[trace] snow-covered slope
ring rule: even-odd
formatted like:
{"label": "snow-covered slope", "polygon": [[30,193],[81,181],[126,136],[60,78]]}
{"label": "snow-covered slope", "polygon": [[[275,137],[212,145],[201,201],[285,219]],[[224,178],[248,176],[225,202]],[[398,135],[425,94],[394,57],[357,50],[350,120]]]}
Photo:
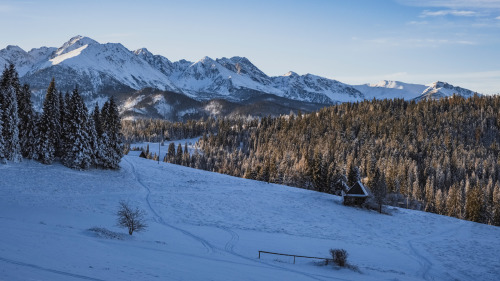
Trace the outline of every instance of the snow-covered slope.
{"label": "snow-covered slope", "polygon": [[471,97],[476,93],[473,91],[459,87],[454,86],[449,84],[445,82],[438,81],[426,86],[427,87],[420,96],[416,98],[417,100],[426,99],[438,99],[451,96],[455,94],[466,98]]}
{"label": "snow-covered slope", "polygon": [[70,80],[73,85],[77,83],[82,92],[88,91],[99,93],[103,91],[110,85],[125,86],[134,89],[139,89],[147,87],[154,87],[163,90],[177,90],[169,80],[163,73],[135,55],[127,49],[122,44],[113,43],[101,44],[89,38],[80,36],[73,37],[61,47],[54,52],[47,61],[37,66],[26,74],[25,80],[35,82],[29,83],[36,89],[42,89],[48,85],[45,80],[56,76],[56,83],[59,82],[65,87],[66,81]]}
{"label": "snow-covered slope", "polygon": [[[498,252],[500,248],[500,228],[422,212],[393,208],[390,215],[381,215],[376,212],[343,206],[339,197],[322,193],[237,178],[153,161],[126,155],[119,171],[74,171],[57,164],[49,166],[29,161],[17,164],[0,165],[0,221],[2,228],[0,235],[0,272],[3,280],[256,280],[475,280],[497,280],[500,275]],[[119,200],[126,200],[146,211],[148,230],[128,236],[126,230],[117,228],[115,214]],[[264,254],[259,259],[258,250],[318,257],[327,257],[330,248],[347,249],[349,262],[358,267],[360,272],[323,266],[311,260],[287,257]],[[150,144],[152,152],[159,144]]]}
{"label": "snow-covered slope", "polygon": [[298,99],[313,102],[327,104],[334,104],[340,102],[346,102],[359,101],[364,99],[364,95],[353,87],[335,80],[333,80],[310,74],[302,75],[293,72],[289,72],[283,76],[273,77],[273,82],[276,88],[282,89],[283,93],[282,96],[292,99]]}
{"label": "snow-covered slope", "polygon": [[383,80],[375,84],[367,84],[352,86],[364,94],[365,98],[370,100],[375,98],[376,99],[392,99],[397,98],[409,100],[414,99],[421,95],[427,87],[425,85],[402,83],[404,82]]}

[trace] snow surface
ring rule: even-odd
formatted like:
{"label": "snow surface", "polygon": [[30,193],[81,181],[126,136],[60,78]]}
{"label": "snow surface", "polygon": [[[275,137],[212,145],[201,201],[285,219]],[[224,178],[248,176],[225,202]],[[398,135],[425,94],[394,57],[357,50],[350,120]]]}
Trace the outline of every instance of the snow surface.
{"label": "snow surface", "polygon": [[370,100],[375,98],[378,99],[391,99],[398,98],[402,99],[411,100],[417,98],[429,87],[425,85],[402,83],[404,82],[383,80],[375,84],[367,84],[352,86],[364,94],[366,99]]}
{"label": "snow surface", "polygon": [[[119,171],[92,170],[88,171],[75,171],[58,164],[48,166],[32,161],[14,164],[0,165],[0,225],[0,279],[5,280],[475,280],[497,280],[500,275],[500,228],[422,212],[393,208],[390,215],[381,215],[375,212],[343,206],[340,197],[306,190],[242,179],[140,158],[136,156],[124,156]],[[343,248],[348,250],[350,263],[359,267],[359,272],[319,265],[311,260],[297,258],[296,265],[290,258],[263,254],[258,260],[258,250],[322,257],[327,257],[329,248]],[[117,205],[120,200],[126,200],[146,211],[149,228],[144,232],[128,236],[125,229],[115,227]]]}

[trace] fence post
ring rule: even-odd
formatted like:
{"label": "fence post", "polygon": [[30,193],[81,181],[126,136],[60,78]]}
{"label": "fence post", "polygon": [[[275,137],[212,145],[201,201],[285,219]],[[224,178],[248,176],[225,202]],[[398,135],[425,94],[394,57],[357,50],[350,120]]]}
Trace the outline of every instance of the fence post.
{"label": "fence post", "polygon": [[261,250],[260,252],[259,250],[259,260],[260,258]]}
{"label": "fence post", "polygon": [[294,263],[295,265],[295,260],[296,256],[294,254]]}

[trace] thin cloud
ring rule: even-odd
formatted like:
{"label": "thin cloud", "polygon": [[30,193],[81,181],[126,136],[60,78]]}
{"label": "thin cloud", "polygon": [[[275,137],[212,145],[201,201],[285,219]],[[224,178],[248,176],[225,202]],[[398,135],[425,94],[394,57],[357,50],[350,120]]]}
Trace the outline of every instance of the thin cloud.
{"label": "thin cloud", "polygon": [[427,21],[411,21],[407,23],[409,25],[413,25],[417,26],[426,25],[430,22]]}
{"label": "thin cloud", "polygon": [[431,17],[446,16],[448,15],[466,17],[479,16],[479,13],[474,11],[464,10],[446,10],[432,11],[426,10],[422,12],[421,17]]}
{"label": "thin cloud", "polygon": [[500,0],[395,0],[399,3],[404,5],[422,7],[443,7],[451,9],[500,9]]}
{"label": "thin cloud", "polygon": [[454,45],[471,46],[478,45],[478,42],[463,40],[440,39],[430,38],[373,38],[369,39],[361,40],[367,44],[373,45],[384,46],[390,46],[395,47],[404,46],[410,48],[436,48],[441,46],[450,45]]}
{"label": "thin cloud", "polygon": [[500,20],[500,16],[499,16],[495,18],[498,20]]}

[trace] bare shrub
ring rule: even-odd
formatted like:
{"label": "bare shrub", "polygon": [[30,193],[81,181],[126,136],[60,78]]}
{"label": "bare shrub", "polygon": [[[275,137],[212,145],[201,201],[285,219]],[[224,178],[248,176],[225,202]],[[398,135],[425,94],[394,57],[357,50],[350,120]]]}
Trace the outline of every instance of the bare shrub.
{"label": "bare shrub", "polygon": [[119,201],[119,208],[117,212],[118,219],[116,224],[120,227],[128,228],[129,234],[130,236],[134,231],[138,232],[143,230],[147,228],[147,224],[145,222],[145,212],[137,207],[131,207],[129,203],[124,201]]}
{"label": "bare shrub", "polygon": [[330,253],[332,257],[333,262],[337,265],[341,267],[345,267],[347,263],[347,259],[348,255],[347,251],[343,249],[330,249]]}

